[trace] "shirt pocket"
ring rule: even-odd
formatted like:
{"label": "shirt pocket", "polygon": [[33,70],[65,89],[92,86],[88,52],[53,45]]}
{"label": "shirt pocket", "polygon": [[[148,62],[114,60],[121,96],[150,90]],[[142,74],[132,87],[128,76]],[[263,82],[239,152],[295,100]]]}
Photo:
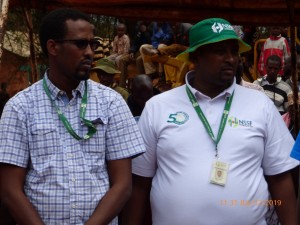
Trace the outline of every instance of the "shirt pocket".
{"label": "shirt pocket", "polygon": [[85,159],[85,164],[89,166],[90,170],[90,172],[94,173],[98,173],[102,170],[105,165],[106,145],[106,139],[107,119],[104,117],[100,117],[97,119],[93,118],[89,118],[89,120],[94,121],[98,120],[102,122],[101,123],[93,124],[97,126],[96,127],[97,131],[91,138],[87,140],[88,144],[84,145],[82,149]]}
{"label": "shirt pocket", "polygon": [[31,141],[29,142],[29,146],[31,158],[31,161],[33,166],[41,169],[42,168],[46,167],[56,155],[57,152],[59,148],[59,144],[60,140],[57,129],[56,128],[54,124],[33,124],[30,131],[31,133]]}
{"label": "shirt pocket", "polygon": [[85,152],[86,152],[92,155],[95,154],[97,155],[98,154],[105,151],[106,140],[105,136],[107,127],[107,118],[101,116],[95,119],[94,118],[90,120],[95,125],[97,130],[95,134],[88,140],[89,144],[85,146]]}

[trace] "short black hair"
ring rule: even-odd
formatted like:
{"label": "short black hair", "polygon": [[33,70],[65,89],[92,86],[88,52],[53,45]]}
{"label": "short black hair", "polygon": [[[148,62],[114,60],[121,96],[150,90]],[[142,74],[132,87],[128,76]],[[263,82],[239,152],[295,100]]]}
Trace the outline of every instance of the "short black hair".
{"label": "short black hair", "polygon": [[272,55],[268,57],[266,63],[267,63],[271,60],[279,63],[280,67],[281,67],[282,62],[281,58],[277,55]]}
{"label": "short black hair", "polygon": [[72,9],[68,8],[63,8],[52,11],[44,17],[41,23],[39,33],[40,44],[43,52],[48,58],[47,41],[50,39],[56,40],[59,39],[63,39],[67,33],[66,21],[70,19],[73,20],[80,20],[78,19],[84,20],[90,23],[91,23],[91,20],[89,16],[77,10]]}

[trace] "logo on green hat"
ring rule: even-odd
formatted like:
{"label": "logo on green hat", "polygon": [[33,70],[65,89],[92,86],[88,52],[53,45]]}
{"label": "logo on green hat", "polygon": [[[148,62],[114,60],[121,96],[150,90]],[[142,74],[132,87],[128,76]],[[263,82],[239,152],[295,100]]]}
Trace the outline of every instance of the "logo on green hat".
{"label": "logo on green hat", "polygon": [[223,26],[219,23],[216,23],[216,22],[212,25],[212,29],[214,33],[219,33],[223,30]]}
{"label": "logo on green hat", "polygon": [[177,58],[185,62],[190,63],[189,57],[189,53],[194,52],[198,48],[204,45],[211,44],[231,39],[235,39],[238,40],[239,46],[239,53],[245,52],[250,50],[252,46],[250,46],[237,36],[232,26],[229,22],[224,19],[220,18],[209,18],[211,19],[206,19],[192,26],[189,32],[189,41],[190,45],[188,49],[182,53],[177,56]]}
{"label": "logo on green hat", "polygon": [[212,26],[212,29],[214,33],[220,33],[224,30],[232,30],[232,31],[234,30],[232,26],[228,24],[224,24],[218,23],[215,22]]}

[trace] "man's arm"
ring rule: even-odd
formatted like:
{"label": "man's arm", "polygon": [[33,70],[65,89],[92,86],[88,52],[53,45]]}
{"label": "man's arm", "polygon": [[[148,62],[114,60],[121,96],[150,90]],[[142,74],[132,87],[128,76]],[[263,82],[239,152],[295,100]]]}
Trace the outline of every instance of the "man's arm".
{"label": "man's arm", "polygon": [[275,206],[276,211],[281,225],[296,225],[297,221],[296,206],[296,199],[295,192],[291,175],[290,171],[276,175],[270,176],[266,176],[266,180],[268,184],[270,193],[273,200],[279,200],[281,201],[281,205]]}
{"label": "man's arm", "polygon": [[144,224],[144,218],[146,213],[148,202],[149,202],[152,179],[152,178],[137,176],[138,175],[133,175],[133,190],[132,195],[130,199],[127,203],[122,213],[122,219],[123,225],[140,225]]}
{"label": "man's arm", "polygon": [[116,217],[123,207],[130,196],[132,189],[131,166],[131,161],[130,157],[125,159],[107,161],[108,166],[108,170],[110,181],[110,188],[108,192],[107,192],[99,203],[94,212],[90,218],[84,225],[107,225],[112,219]]}
{"label": "man's arm", "polygon": [[1,200],[6,206],[9,210],[16,222],[20,225],[42,225],[44,224],[41,219],[37,212],[33,206],[25,195],[23,191],[24,184],[26,173],[26,169],[12,165],[6,164],[0,164],[0,184],[1,190],[0,188]]}

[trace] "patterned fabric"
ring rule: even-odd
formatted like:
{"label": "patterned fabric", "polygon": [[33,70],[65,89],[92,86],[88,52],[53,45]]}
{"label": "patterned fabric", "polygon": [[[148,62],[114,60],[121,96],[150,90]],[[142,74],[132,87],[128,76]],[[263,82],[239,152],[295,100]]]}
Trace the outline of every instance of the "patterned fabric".
{"label": "patterned fabric", "polygon": [[260,59],[259,58],[258,69],[260,74],[262,75],[266,74],[266,67],[265,69],[266,62],[268,57],[272,55],[278,55],[282,60],[282,68],[278,74],[283,75],[283,68],[284,62],[290,55],[290,49],[288,43],[286,39],[280,35],[281,36],[276,37],[272,37],[272,36],[266,40],[261,50]]}
{"label": "patterned fabric", "polygon": [[129,37],[125,34],[121,37],[120,38],[117,34],[115,37],[113,43],[113,50],[112,54],[123,55],[123,54],[127,54],[129,53],[130,45],[130,41]]}
{"label": "patterned fabric", "polygon": [[[110,187],[106,161],[127,158],[135,155],[144,152],[144,145],[135,121],[122,97],[109,88],[88,80],[88,98],[87,109],[85,118],[94,122],[97,127],[97,131],[93,137],[87,140],[78,141],[70,135],[59,118],[43,88],[41,80],[30,87],[19,93],[10,100],[3,111],[3,116],[0,122],[0,162],[11,164],[28,169],[24,187],[25,194],[37,210],[46,225],[69,224],[83,225],[94,211],[99,202]],[[73,97],[69,102],[65,93],[53,85],[46,76],[46,80],[52,97],[69,121],[75,132],[81,137],[87,133],[87,127],[82,124],[79,117],[79,109],[84,89],[84,82],[80,83],[76,90],[72,91]],[[116,217],[110,224],[117,224]]]}
{"label": "patterned fabric", "polygon": [[163,44],[168,45],[172,43],[173,33],[171,26],[167,22],[161,23],[153,22],[152,27],[152,32],[151,43],[153,47],[157,49],[160,44]]}
{"label": "patterned fabric", "polygon": [[111,41],[107,38],[97,37],[94,38],[100,43],[100,46],[95,50],[95,54],[93,60],[96,61],[102,58],[107,57],[109,56],[110,52]]}
{"label": "patterned fabric", "polygon": [[127,89],[124,88],[119,86],[115,83],[114,83],[111,88],[120,94],[127,103],[128,96],[129,98],[129,93]]}
{"label": "patterned fabric", "polygon": [[260,78],[253,82],[253,84],[259,85],[263,88],[265,93],[274,103],[279,112],[283,113],[287,111],[288,105],[288,95],[292,90],[290,86],[288,84],[281,80],[281,77],[278,77],[276,82],[274,84],[270,84],[267,80],[266,75],[262,78]]}

